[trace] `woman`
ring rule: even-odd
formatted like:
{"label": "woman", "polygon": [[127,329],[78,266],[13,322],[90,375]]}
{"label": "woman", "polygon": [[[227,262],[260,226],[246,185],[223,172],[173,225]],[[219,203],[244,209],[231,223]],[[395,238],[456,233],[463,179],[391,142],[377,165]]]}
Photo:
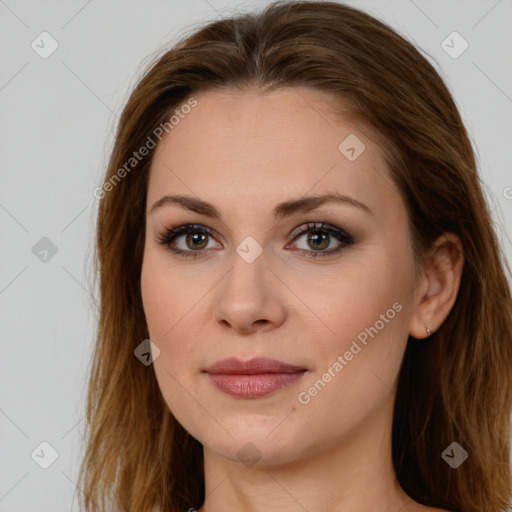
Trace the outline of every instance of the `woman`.
{"label": "woman", "polygon": [[85,510],[162,511],[291,510],[499,512],[508,506],[511,489],[509,445],[512,392],[512,303],[507,270],[483,195],[470,141],[453,100],[438,73],[416,49],[386,25],[358,9],[331,2],[276,2],[257,14],[246,14],[206,24],[156,60],[136,86],[123,112],[105,180],[99,192],[97,256],[102,306],[88,398],[88,443],[80,474]]}

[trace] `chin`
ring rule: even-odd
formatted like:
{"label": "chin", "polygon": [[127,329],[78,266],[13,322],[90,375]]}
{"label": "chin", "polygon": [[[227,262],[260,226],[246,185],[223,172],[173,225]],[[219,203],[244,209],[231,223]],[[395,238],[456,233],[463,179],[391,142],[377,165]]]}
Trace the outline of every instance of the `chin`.
{"label": "chin", "polygon": [[288,425],[280,424],[284,418],[271,418],[267,416],[258,420],[257,415],[249,415],[244,418],[231,421],[219,420],[225,429],[217,428],[216,432],[221,432],[219,437],[211,438],[212,429],[203,436],[199,435],[198,440],[207,448],[220,456],[235,462],[239,462],[249,467],[267,465],[272,466],[295,462],[300,456],[296,448],[303,445],[308,433],[291,431]]}

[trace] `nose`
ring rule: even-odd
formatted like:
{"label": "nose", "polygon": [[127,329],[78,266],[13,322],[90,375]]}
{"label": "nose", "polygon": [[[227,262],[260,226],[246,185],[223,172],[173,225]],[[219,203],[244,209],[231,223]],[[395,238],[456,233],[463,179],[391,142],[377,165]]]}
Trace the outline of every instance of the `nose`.
{"label": "nose", "polygon": [[217,295],[214,310],[215,321],[225,329],[231,329],[241,334],[248,334],[260,330],[269,330],[280,326],[284,321],[286,316],[285,297],[285,287],[274,272],[267,266],[267,262],[262,253],[255,261],[248,263],[236,253],[232,266],[217,289]]}

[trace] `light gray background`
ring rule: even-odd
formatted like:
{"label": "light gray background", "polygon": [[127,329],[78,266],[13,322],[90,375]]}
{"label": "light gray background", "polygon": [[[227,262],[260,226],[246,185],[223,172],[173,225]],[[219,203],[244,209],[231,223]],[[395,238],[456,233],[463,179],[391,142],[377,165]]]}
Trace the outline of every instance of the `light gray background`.
{"label": "light gray background", "polygon": [[[144,64],[166,44],[171,44],[182,32],[198,22],[228,14],[239,7],[261,6],[269,2],[243,2],[236,0],[99,1],[37,2],[0,0],[0,178],[1,263],[0,268],[0,512],[53,512],[78,510],[75,492],[80,455],[87,370],[95,332],[95,306],[90,269],[97,201],[91,193],[101,182],[119,113]],[[512,35],[512,1],[378,0],[349,2],[385,20],[428,53],[451,89],[473,140],[487,194],[507,258],[512,262],[512,245],[508,234],[512,225],[512,102]],[[45,30],[58,42],[58,48],[47,60],[40,57],[30,45]],[[45,440],[58,452],[58,457],[48,469],[42,469],[30,455]],[[440,45],[451,32],[458,31],[470,46],[455,60]],[[32,251],[32,247],[43,237],[49,238],[59,251],[44,263]]]}

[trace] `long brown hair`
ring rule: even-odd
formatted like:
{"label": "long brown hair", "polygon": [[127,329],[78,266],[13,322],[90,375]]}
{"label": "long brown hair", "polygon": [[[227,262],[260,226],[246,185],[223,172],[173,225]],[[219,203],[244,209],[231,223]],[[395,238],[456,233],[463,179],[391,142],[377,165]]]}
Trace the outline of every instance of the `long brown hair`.
{"label": "long brown hair", "polygon": [[[144,366],[134,355],[134,349],[149,336],[141,301],[140,279],[143,253],[148,175],[154,149],[132,167],[125,166],[159,126],[165,126],[176,109],[199,91],[254,87],[264,90],[289,86],[305,86],[333,94],[341,106],[349,105],[353,120],[371,127],[381,140],[391,176],[407,203],[415,260],[419,268],[432,241],[444,232],[455,232],[462,241],[465,261],[458,297],[447,319],[429,339],[414,343],[410,337],[400,372],[393,421],[392,455],[400,486],[415,500],[425,505],[463,512],[498,512],[507,508],[512,489],[509,453],[510,417],[512,406],[512,300],[508,278],[511,273],[499,245],[468,135],[455,104],[441,77],[420,51],[384,23],[355,8],[333,2],[278,1],[256,13],[245,13],[204,24],[154,60],[134,89],[122,113],[99,201],[95,273],[99,278],[100,312],[87,398],[86,450],[80,470],[81,501],[87,511],[121,510],[126,512],[181,511],[200,507],[204,500],[203,448],[174,419],[161,395],[152,366]],[[465,449],[469,457],[455,470],[440,455],[454,441]]]}

